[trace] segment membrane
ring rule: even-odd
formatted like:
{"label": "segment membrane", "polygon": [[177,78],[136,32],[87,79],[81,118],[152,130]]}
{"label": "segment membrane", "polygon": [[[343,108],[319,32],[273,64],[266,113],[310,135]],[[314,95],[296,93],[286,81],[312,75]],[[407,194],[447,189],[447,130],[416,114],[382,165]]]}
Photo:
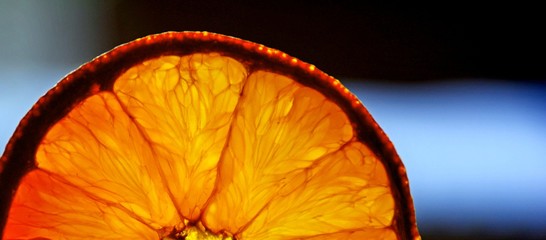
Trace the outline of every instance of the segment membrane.
{"label": "segment membrane", "polygon": [[22,238],[87,239],[91,236],[102,239],[156,239],[170,229],[192,228],[197,222],[213,233],[227,232],[240,239],[370,239],[375,235],[379,239],[397,239],[391,228],[395,205],[385,168],[373,153],[355,138],[351,123],[341,108],[318,92],[280,74],[260,70],[249,73],[242,63],[216,53],[182,56],[164,56],[144,62],[129,69],[116,80],[112,91],[100,92],[86,99],[50,129],[38,148],[36,159],[38,168],[25,176],[17,192],[5,231],[5,238]]}

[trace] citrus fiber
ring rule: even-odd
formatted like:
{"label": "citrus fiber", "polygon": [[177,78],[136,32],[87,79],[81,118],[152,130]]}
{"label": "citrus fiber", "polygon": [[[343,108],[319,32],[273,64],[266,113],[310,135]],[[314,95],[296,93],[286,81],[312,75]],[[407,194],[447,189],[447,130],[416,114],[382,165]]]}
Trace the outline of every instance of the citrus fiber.
{"label": "citrus fiber", "polygon": [[8,144],[0,162],[0,221],[5,239],[419,239],[413,205],[404,166],[389,140],[357,98],[336,80],[310,65],[277,50],[235,38],[204,32],[170,32],[142,38],[118,47],[86,64],[67,76],[37,102],[23,119]]}

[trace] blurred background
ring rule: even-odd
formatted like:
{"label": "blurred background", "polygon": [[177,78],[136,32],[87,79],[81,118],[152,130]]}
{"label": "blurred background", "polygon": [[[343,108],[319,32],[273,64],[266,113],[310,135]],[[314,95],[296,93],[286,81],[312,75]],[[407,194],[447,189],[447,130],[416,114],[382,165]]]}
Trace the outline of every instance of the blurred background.
{"label": "blurred background", "polygon": [[20,120],[36,100],[65,75],[87,61],[117,45],[149,34],[170,31],[205,30],[234,36],[276,48],[310,63],[339,79],[359,97],[394,143],[407,168],[415,204],[419,227],[424,239],[546,239],[546,64],[544,48],[544,14],[540,7],[518,3],[487,5],[457,1],[443,1],[434,5],[417,4],[361,3],[354,1],[186,1],[138,1],[124,0],[102,1],[71,1],[67,0],[33,1],[0,0],[0,146],[4,146]]}

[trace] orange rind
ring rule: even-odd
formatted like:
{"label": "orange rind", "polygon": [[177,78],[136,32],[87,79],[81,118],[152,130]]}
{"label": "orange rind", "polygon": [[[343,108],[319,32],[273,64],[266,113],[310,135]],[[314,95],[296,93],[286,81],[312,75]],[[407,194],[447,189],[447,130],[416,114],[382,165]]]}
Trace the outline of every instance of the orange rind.
{"label": "orange rind", "polygon": [[0,161],[0,229],[4,239],[307,239],[420,239],[405,169],[391,142],[358,99],[337,80],[311,65],[272,48],[228,36],[204,32],[168,32],[142,38],[120,46],[96,58],[68,75],[36,103],[19,124]]}

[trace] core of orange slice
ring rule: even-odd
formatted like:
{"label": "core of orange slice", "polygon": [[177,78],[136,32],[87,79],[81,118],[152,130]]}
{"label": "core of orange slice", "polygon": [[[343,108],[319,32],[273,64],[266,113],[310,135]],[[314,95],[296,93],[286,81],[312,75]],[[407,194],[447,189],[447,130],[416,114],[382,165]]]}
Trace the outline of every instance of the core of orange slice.
{"label": "core of orange slice", "polygon": [[67,76],[37,102],[21,122],[8,144],[0,162],[0,226],[3,239],[327,239],[420,239],[416,225],[414,210],[404,166],[389,140],[357,98],[336,80],[310,65],[277,50],[235,38],[204,32],[170,32],[142,38],[118,47],[86,64]]}

